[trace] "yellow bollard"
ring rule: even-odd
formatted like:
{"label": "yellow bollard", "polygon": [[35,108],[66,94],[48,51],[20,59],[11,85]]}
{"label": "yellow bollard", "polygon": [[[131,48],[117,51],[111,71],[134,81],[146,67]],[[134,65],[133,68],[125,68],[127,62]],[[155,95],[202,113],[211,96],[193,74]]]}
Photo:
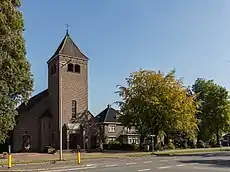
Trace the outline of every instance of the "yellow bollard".
{"label": "yellow bollard", "polygon": [[12,157],[11,150],[11,146],[9,144],[8,149],[8,168],[11,168],[12,166]]}
{"label": "yellow bollard", "polygon": [[77,163],[80,164],[81,157],[80,156],[80,152],[77,152]]}
{"label": "yellow bollard", "polygon": [[77,164],[80,164],[81,159],[80,154],[80,147],[81,146],[77,145],[77,158],[76,156],[77,160]]}
{"label": "yellow bollard", "polygon": [[8,168],[11,168],[12,166],[12,155],[10,154],[8,154]]}

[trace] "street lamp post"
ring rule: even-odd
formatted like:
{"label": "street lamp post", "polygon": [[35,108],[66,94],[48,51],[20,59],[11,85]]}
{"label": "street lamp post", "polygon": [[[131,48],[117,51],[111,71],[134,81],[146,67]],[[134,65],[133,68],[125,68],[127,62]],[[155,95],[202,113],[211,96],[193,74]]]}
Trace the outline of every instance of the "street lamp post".
{"label": "street lamp post", "polygon": [[60,74],[60,69],[59,72],[59,81],[60,79],[59,88],[59,137],[60,141],[59,139],[60,145],[59,158],[61,162],[63,159],[63,154],[62,149],[63,151],[62,144],[62,134],[63,136],[62,127],[62,122],[63,124],[62,115],[62,76]]}
{"label": "street lamp post", "polygon": [[59,149],[60,147],[59,154],[59,160],[62,161],[63,159],[63,147],[62,142],[63,136],[62,138],[63,134],[62,127],[63,123],[62,108],[62,81],[61,68],[68,64],[68,63],[72,61],[72,60],[67,61],[65,64],[61,65],[60,60],[59,61],[59,66],[58,64],[59,72],[59,146],[60,144]]}

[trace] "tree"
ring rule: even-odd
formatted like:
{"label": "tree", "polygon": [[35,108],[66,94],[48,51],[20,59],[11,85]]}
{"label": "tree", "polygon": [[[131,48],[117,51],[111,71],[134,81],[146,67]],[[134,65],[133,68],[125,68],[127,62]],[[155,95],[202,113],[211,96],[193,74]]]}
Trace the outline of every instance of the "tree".
{"label": "tree", "polygon": [[196,95],[196,99],[200,102],[199,112],[197,116],[201,121],[200,125],[199,126],[199,130],[198,139],[205,141],[210,141],[214,135],[216,136],[216,140],[218,144],[219,142],[221,133],[229,131],[230,127],[230,105],[228,91],[223,87],[217,84],[212,80],[207,80],[200,78],[198,78],[195,82],[192,88]]}
{"label": "tree", "polygon": [[175,78],[175,70],[172,71],[165,75],[161,72],[149,71],[144,70],[140,70],[133,73],[126,79],[127,86],[119,86],[119,90],[117,93],[122,97],[122,101],[118,102],[121,109],[121,115],[119,119],[123,124],[128,127],[135,126],[138,131],[140,135],[140,143],[142,144],[147,135],[152,134],[158,136],[163,133],[167,134],[167,136],[171,136],[178,132],[181,133],[187,134],[192,137],[195,136],[197,128],[197,120],[195,116],[197,112],[196,105],[193,96],[188,94],[188,90],[183,85],[182,81]]}
{"label": "tree", "polygon": [[25,43],[22,34],[24,26],[22,13],[19,10],[20,4],[20,0],[1,0],[0,5],[0,142],[3,143],[8,136],[8,132],[14,128],[15,122],[15,115],[17,115],[16,106],[21,103],[27,101],[33,89],[33,81],[32,76],[30,70],[30,65],[27,60],[26,57]]}

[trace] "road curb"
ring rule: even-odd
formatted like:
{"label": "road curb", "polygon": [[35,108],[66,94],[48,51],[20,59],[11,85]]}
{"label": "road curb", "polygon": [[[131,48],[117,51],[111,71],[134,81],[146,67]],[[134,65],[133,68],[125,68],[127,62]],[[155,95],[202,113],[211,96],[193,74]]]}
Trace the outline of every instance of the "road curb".
{"label": "road curb", "polygon": [[[72,162],[77,161],[74,159],[70,159],[72,160],[65,160],[61,161],[57,160],[48,160],[43,162],[39,162],[23,163],[14,163],[13,162],[12,167],[23,166],[37,165],[42,164],[58,164]],[[126,157],[102,157],[98,158],[99,159],[124,159],[122,158],[127,159],[128,159],[139,158],[134,156],[132,157],[131,155],[130,157],[128,156]],[[82,161],[87,162],[94,160],[98,160],[97,159],[97,158],[85,158],[87,159],[82,158]],[[7,164],[6,163],[2,165],[1,164],[0,168],[3,167],[7,167]],[[155,155],[145,155],[148,156],[157,156]]]}
{"label": "road curb", "polygon": [[[207,155],[217,153],[221,153],[219,152],[209,152],[205,153],[173,153],[169,154],[171,153],[165,154],[155,154],[153,155],[161,157],[176,156],[192,156]],[[222,152],[224,152],[223,150]]]}

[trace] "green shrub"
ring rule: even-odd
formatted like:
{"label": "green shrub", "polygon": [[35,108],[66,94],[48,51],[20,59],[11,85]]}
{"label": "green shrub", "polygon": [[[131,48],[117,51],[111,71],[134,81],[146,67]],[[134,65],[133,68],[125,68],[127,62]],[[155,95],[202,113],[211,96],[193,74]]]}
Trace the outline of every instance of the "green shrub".
{"label": "green shrub", "polygon": [[[170,142],[169,145],[164,145],[163,149],[165,150],[170,149],[170,147],[169,149]],[[173,143],[173,145],[174,145],[174,144]],[[174,147],[175,149],[175,146]]]}
{"label": "green shrub", "polygon": [[161,142],[158,142],[156,145],[156,150],[162,151],[163,150],[163,146],[162,146]]}
{"label": "green shrub", "polygon": [[205,148],[205,143],[201,140],[200,139],[197,143],[197,148]]}
{"label": "green shrub", "polygon": [[205,143],[205,148],[211,148],[212,147],[209,143]]}
{"label": "green shrub", "polygon": [[111,141],[107,144],[120,144],[120,142],[115,140],[116,141]]}
{"label": "green shrub", "polygon": [[182,143],[182,147],[183,149],[187,149],[188,148],[188,144],[186,140],[185,139]]}
{"label": "green shrub", "polygon": [[135,144],[132,144],[133,150],[135,151],[139,151],[139,145]]}
{"label": "green shrub", "polygon": [[117,144],[103,144],[104,151],[105,150],[131,150],[129,151],[137,150],[138,145],[124,144],[119,144],[121,143]]}
{"label": "green shrub", "polygon": [[211,139],[209,143],[210,147],[218,147],[217,141],[213,139],[212,141]]}
{"label": "green shrub", "polygon": [[175,149],[175,145],[171,142],[170,141],[168,148],[169,149]]}
{"label": "green shrub", "polygon": [[195,141],[192,141],[191,144],[191,148],[196,148],[197,147]]}

